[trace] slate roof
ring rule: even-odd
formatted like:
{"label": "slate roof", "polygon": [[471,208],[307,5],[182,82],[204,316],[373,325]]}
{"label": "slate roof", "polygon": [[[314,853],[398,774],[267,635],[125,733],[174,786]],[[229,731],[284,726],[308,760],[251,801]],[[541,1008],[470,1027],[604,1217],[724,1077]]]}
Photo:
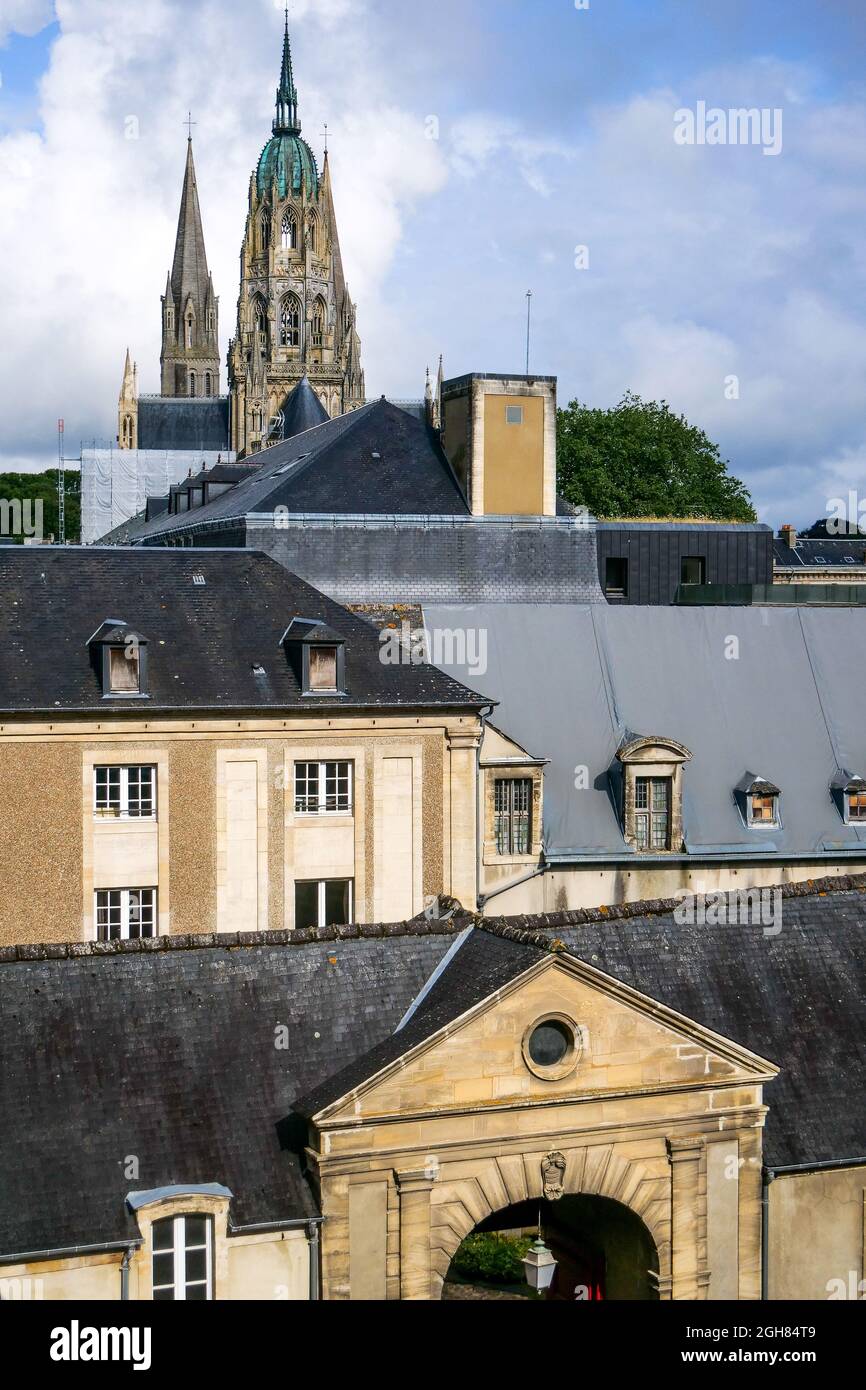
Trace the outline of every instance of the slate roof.
{"label": "slate roof", "polygon": [[779,538],[774,541],[774,562],[776,567],[787,569],[844,567],[848,571],[866,568],[866,536],[847,537],[800,538],[795,549]]}
{"label": "slate roof", "polygon": [[141,396],[138,403],[138,450],[207,451],[226,450],[230,447],[229,431],[229,397],[191,398],[153,397]]}
{"label": "slate roof", "polygon": [[327,421],[278,444],[256,456],[261,465],[254,476],[220,498],[189,515],[158,519],[140,534],[146,544],[161,544],[167,536],[210,526],[235,526],[249,515],[273,514],[277,507],[286,508],[289,514],[322,513],[357,515],[469,515],[468,508],[433,430],[384,399]]}
{"label": "slate roof", "polygon": [[[235,1226],[301,1218],[316,1211],[299,1160],[290,1104],[300,1092],[394,1027],[450,944],[449,924],[424,924],[423,934],[378,935],[348,942],[322,939],[291,946],[253,937],[240,948],[237,938],[166,938],[122,945],[159,948],[145,951],[82,949],[79,958],[4,961],[0,971],[0,1255],[134,1238],[138,1229],[124,1205],[127,1191],[174,1185],[222,1182],[234,1193],[230,1217]],[[136,1180],[126,1179],[120,1159],[136,1154],[141,1164]],[[288,1049],[275,1047],[276,1028],[288,1028]]]}
{"label": "slate roof", "polygon": [[[298,1112],[310,1117],[334,1103],[536,964],[552,947],[567,953],[780,1067],[780,1075],[765,1087],[764,1098],[770,1109],[764,1137],[764,1160],[770,1168],[866,1158],[866,1030],[863,1026],[866,981],[866,877],[810,885],[796,884],[780,889],[780,933],[771,936],[762,926],[712,925],[683,926],[675,921],[670,903],[632,905],[625,919],[612,909],[483,921],[454,952],[407,1024],[295,1102]],[[669,910],[639,916],[649,906]]]}
{"label": "slate roof", "polygon": [[[866,612],[861,608],[692,608],[495,604],[471,606],[424,605],[425,624],[430,631],[462,628],[487,633],[487,671],[472,677],[472,686],[500,702],[495,721],[510,737],[551,761],[545,773],[543,843],[548,861],[634,861],[638,855],[625,841],[614,793],[617,752],[629,730],[646,730],[684,743],[692,754],[682,779],[685,858],[775,860],[797,856],[833,859],[866,854],[866,825],[845,824],[829,792],[839,768],[866,776],[866,738],[861,693],[866,685]],[[746,826],[733,793],[745,769],[753,769],[781,789],[781,825],[769,831]],[[575,793],[575,765],[588,768],[588,787]],[[462,667],[442,652],[442,664],[459,679]]]}
{"label": "slate roof", "polygon": [[[107,618],[128,625],[148,640],[148,710],[310,709],[280,641],[294,618],[317,619],[346,638],[346,697],[333,697],[339,707],[477,707],[485,701],[431,666],[383,665],[377,631],[265,556],[245,550],[14,547],[0,553],[0,711],[58,714],[106,709],[96,668],[86,643]],[[111,715],[128,710],[142,717],[141,698],[111,700]],[[317,711],[329,703],[329,697],[318,696]],[[267,674],[255,676],[253,668],[261,665]]]}
{"label": "slate roof", "polygon": [[[0,1256],[131,1238],[137,1229],[124,1204],[128,1190],[220,1182],[233,1191],[233,1226],[306,1218],[315,1210],[300,1160],[305,1134],[300,1118],[337,1099],[536,964],[560,941],[573,956],[780,1066],[782,1072],[763,1092],[770,1109],[764,1136],[765,1163],[774,1167],[862,1159],[866,1154],[866,1034],[864,1027],[866,877],[786,886],[782,892],[782,931],[773,938],[752,927],[682,927],[673,922],[670,902],[533,917],[484,921],[474,931],[468,918],[287,933],[164,938],[148,941],[0,948]],[[125,1179],[118,1156],[137,1155],[141,1166],[136,1180]],[[288,1048],[275,1047],[276,1029],[286,1027]]]}
{"label": "slate roof", "polygon": [[282,432],[283,440],[289,439],[321,424],[329,419],[327,411],[310,384],[308,377],[304,376],[288,394],[281,407],[284,419]]}

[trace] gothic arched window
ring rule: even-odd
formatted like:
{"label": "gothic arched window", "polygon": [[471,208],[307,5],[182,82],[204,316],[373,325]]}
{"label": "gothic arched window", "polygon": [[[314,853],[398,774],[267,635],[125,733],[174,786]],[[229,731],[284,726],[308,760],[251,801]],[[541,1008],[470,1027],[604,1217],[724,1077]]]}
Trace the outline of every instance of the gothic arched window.
{"label": "gothic arched window", "polygon": [[257,298],[255,302],[254,311],[255,332],[261,335],[266,335],[268,327],[267,310],[264,302],[261,298]]}
{"label": "gothic arched window", "polygon": [[186,328],[186,344],[187,348],[192,348],[193,344],[193,320],[191,316],[187,319]]}
{"label": "gothic arched window", "polygon": [[299,300],[293,295],[289,295],[282,301],[280,321],[280,341],[282,347],[300,347],[301,308]]}
{"label": "gothic arched window", "polygon": [[196,373],[194,372],[190,372],[189,381],[189,393],[191,397],[196,397],[197,385]]}
{"label": "gothic arched window", "polygon": [[314,347],[322,347],[323,341],[326,318],[326,307],[324,302],[321,298],[317,298],[314,305],[312,325],[312,343]]}
{"label": "gothic arched window", "polygon": [[285,211],[282,221],[282,248],[293,250],[297,249],[297,221],[293,213]]}
{"label": "gothic arched window", "polygon": [[318,223],[315,215],[311,214],[308,223],[308,243],[311,250],[314,254],[317,254],[318,248]]}
{"label": "gothic arched window", "polygon": [[212,395],[212,376],[210,372],[205,373],[205,395],[209,397]]}
{"label": "gothic arched window", "polygon": [[261,244],[262,250],[268,250],[270,246],[271,228],[271,221],[270,212],[266,210],[261,219]]}

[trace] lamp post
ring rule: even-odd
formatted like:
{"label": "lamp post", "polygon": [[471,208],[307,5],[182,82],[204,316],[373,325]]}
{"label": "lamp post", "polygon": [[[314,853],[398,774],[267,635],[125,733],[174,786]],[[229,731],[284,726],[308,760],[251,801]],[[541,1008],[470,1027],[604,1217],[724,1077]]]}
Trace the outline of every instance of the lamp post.
{"label": "lamp post", "polygon": [[541,1217],[539,1212],[538,1237],[522,1262],[526,1273],[526,1278],[529,1285],[538,1292],[544,1292],[550,1287],[557,1264],[556,1260],[542,1239],[541,1226]]}

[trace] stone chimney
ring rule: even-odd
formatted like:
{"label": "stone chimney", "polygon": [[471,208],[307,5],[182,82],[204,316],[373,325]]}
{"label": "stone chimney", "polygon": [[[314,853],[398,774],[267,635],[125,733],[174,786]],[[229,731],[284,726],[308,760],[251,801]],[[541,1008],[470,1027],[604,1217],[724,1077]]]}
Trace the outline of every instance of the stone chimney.
{"label": "stone chimney", "polygon": [[798,542],[798,536],[797,529],[793,525],[787,524],[780,527],[780,539],[786,543],[791,550],[796,550]]}

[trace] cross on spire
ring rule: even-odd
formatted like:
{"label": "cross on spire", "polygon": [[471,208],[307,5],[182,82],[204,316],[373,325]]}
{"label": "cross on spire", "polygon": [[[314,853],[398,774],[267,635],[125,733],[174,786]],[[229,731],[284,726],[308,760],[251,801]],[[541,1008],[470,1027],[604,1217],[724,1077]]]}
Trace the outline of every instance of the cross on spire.
{"label": "cross on spire", "polygon": [[324,152],[327,156],[328,150],[329,128],[327,121],[324,125],[323,133],[324,137]]}
{"label": "cross on spire", "polygon": [[191,112],[189,112],[187,120],[183,123],[188,127],[188,138],[191,142],[192,134],[192,130],[193,126],[197,125],[197,122],[192,121]]}

